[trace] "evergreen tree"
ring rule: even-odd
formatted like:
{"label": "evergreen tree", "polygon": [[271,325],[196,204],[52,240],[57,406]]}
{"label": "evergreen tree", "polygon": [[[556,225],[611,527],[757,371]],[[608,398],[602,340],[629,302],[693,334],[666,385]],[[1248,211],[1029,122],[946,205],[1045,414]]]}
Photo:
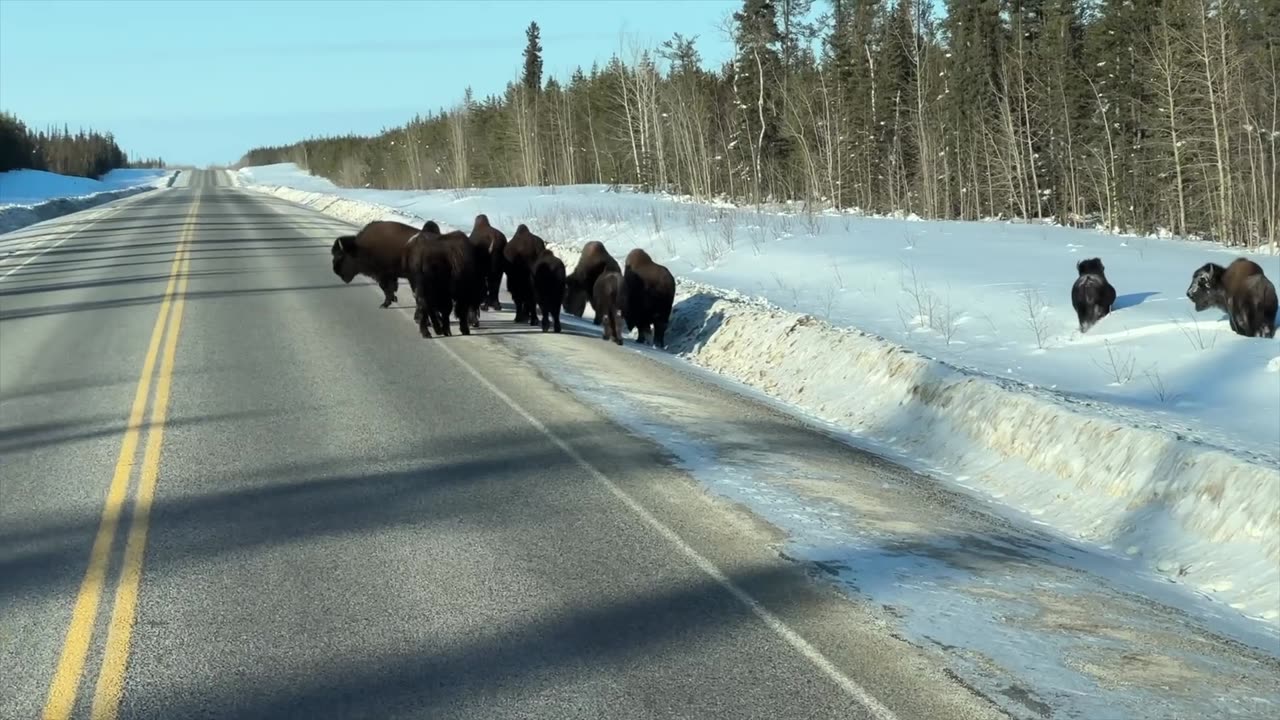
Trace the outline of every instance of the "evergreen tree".
{"label": "evergreen tree", "polygon": [[542,49],[540,42],[540,28],[536,22],[531,22],[526,31],[527,44],[524,53],[524,68],[522,78],[522,85],[529,91],[536,92],[541,89],[543,68]]}

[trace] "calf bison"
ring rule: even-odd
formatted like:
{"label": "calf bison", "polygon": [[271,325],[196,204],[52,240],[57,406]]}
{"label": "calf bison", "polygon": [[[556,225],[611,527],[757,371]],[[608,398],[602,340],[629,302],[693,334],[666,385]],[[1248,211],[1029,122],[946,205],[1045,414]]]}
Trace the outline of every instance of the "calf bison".
{"label": "calf bison", "polygon": [[543,332],[548,332],[553,322],[555,334],[561,332],[560,312],[565,290],[566,270],[564,263],[549,249],[543,249],[533,267],[533,289],[537,306],[541,314],[541,327]]}
{"label": "calf bison", "polygon": [[362,274],[375,280],[384,293],[384,300],[379,307],[386,308],[397,301],[398,278],[407,276],[403,269],[402,258],[406,243],[419,231],[412,226],[394,221],[375,221],[367,224],[355,235],[339,236],[331,248],[333,272],[348,284],[358,275]]}
{"label": "calf bison", "polygon": [[[584,246],[574,271],[566,279],[566,290],[563,305],[565,311],[578,317],[582,317],[589,297],[593,297],[595,283],[602,273],[609,271],[621,273],[621,268],[602,243],[597,241],[591,241]],[[596,314],[593,320],[594,324],[601,324],[601,309],[592,302]]]}
{"label": "calf bison", "polygon": [[516,309],[514,321],[518,323],[527,322],[531,325],[537,325],[536,308],[533,285],[533,267],[545,247],[544,240],[531,232],[525,224],[520,224],[504,249],[505,270],[507,277],[507,286]]}
{"label": "calf bison", "polygon": [[463,232],[455,231],[441,235],[438,225],[429,220],[421,231],[411,240],[405,255],[405,266],[414,288],[417,304],[415,315],[422,337],[431,338],[429,326],[442,336],[451,336],[449,316],[452,309],[456,315],[461,334],[470,335],[470,325],[475,325],[478,318],[478,309],[483,297],[483,278],[480,273],[480,251]]}
{"label": "calf bison", "polygon": [[1106,278],[1104,265],[1100,258],[1088,258],[1077,263],[1078,276],[1071,289],[1071,301],[1076,312],[1081,333],[1085,333],[1104,317],[1110,313],[1116,299],[1116,291]]}
{"label": "calf bison", "polygon": [[1277,294],[1274,286],[1257,263],[1242,257],[1236,259],[1226,268],[1214,263],[1207,263],[1195,271],[1186,294],[1193,302],[1197,312],[1216,306],[1227,313],[1231,329],[1242,336],[1269,338],[1274,337],[1276,328]]}
{"label": "calf bison", "polygon": [[624,261],[624,316],[627,330],[638,328],[638,339],[642,344],[647,341],[651,326],[653,334],[652,340],[654,347],[665,348],[665,331],[669,322],[675,294],[675,279],[665,266],[655,263],[645,250],[637,248],[629,252]]}
{"label": "calf bison", "polygon": [[603,328],[602,338],[607,341],[611,339],[618,345],[623,344],[619,320],[625,306],[625,296],[623,292],[623,275],[615,270],[607,270],[598,276],[593,286],[592,295],[592,303],[596,313],[597,324],[602,324]]}
{"label": "calf bison", "polygon": [[486,254],[486,266],[484,270],[485,295],[482,309],[497,311],[501,310],[499,294],[505,264],[504,253],[508,240],[504,233],[492,226],[486,214],[477,214],[469,238],[473,244],[483,248]]}

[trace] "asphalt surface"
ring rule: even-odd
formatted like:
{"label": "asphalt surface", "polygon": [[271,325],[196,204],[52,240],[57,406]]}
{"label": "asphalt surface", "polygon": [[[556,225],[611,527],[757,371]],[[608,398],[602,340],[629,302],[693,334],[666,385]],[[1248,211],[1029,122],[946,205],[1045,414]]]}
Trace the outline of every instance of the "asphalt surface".
{"label": "asphalt surface", "polygon": [[[308,210],[225,184],[225,174],[197,171],[162,189],[0,237],[0,718],[39,717],[49,703],[69,711],[51,716],[147,718],[500,718],[944,718],[999,717],[993,706],[955,681],[935,657],[895,638],[873,615],[777,554],[778,531],[739,507],[713,497],[657,447],[557,385],[511,348],[580,348],[585,362],[601,362],[604,342],[584,334],[531,335],[503,313],[484,315],[480,336],[421,340],[409,320],[410,290],[400,287],[400,308],[380,310],[380,294],[363,280],[345,286],[332,274],[326,248],[343,226]],[[108,554],[91,555],[113,484],[123,473],[129,489]],[[120,472],[117,465],[147,358],[151,399]],[[165,339],[148,352],[159,316]],[[101,584],[83,582],[94,566],[103,569]],[[655,365],[645,377],[660,384],[665,370]]]}

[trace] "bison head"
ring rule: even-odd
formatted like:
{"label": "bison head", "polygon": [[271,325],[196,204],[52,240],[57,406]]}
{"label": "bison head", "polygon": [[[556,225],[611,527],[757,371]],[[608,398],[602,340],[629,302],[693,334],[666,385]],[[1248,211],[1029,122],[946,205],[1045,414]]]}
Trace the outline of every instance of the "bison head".
{"label": "bison head", "polygon": [[588,290],[577,276],[571,274],[566,279],[564,295],[562,306],[564,311],[579,318],[583,317],[588,299]]}
{"label": "bison head", "polygon": [[350,283],[359,272],[357,256],[356,236],[347,235],[337,238],[331,248],[333,271],[346,283]]}
{"label": "bison head", "polygon": [[1193,302],[1197,312],[1216,306],[1225,307],[1225,291],[1222,280],[1225,269],[1221,266],[1214,263],[1207,263],[1194,272],[1191,282],[1186,292],[1186,296]]}

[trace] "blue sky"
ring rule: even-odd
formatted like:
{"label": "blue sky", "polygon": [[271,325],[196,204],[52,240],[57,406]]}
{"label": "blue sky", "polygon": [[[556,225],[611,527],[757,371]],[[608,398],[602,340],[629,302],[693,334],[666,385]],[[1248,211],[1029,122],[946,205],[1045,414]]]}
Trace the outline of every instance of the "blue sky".
{"label": "blue sky", "polygon": [[480,96],[500,91],[520,71],[527,24],[536,19],[542,30],[544,73],[564,77],[575,66],[605,60],[624,43],[656,44],[676,32],[698,36],[704,59],[718,64],[729,57],[729,44],[719,25],[742,0],[562,0],[448,1],[300,0],[265,2],[172,0],[112,1],[0,0],[0,109],[14,113],[30,125],[65,124],[114,132],[123,149],[135,156],[162,156],[171,163],[230,163],[252,146],[287,143],[313,134],[371,133],[458,100],[467,84]]}

